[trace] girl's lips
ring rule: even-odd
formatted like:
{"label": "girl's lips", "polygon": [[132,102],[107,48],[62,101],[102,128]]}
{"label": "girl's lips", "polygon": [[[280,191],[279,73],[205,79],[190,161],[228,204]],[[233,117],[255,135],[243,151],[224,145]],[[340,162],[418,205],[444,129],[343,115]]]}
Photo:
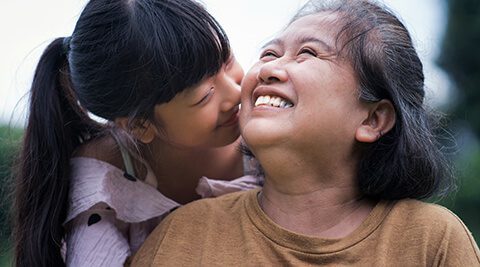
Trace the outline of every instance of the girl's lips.
{"label": "girl's lips", "polygon": [[239,110],[237,109],[228,120],[219,125],[218,127],[227,127],[238,124],[239,116]]}

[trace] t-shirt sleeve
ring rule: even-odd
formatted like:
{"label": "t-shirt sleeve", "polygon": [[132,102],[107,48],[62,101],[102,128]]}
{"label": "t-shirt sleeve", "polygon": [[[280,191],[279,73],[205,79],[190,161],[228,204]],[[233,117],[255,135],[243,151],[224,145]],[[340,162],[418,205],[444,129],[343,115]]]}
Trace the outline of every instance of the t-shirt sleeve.
{"label": "t-shirt sleeve", "polygon": [[68,224],[68,231],[66,239],[66,262],[67,266],[87,266],[91,267],[100,266],[123,266],[127,258],[130,254],[130,248],[127,240],[118,227],[116,220],[115,213],[111,210],[92,209],[80,214]]}
{"label": "t-shirt sleeve", "polygon": [[154,230],[145,241],[139,250],[135,254],[131,262],[130,266],[134,267],[137,266],[141,267],[144,266],[154,266],[154,261],[162,241],[169,230],[174,216],[173,214],[165,218]]}
{"label": "t-shirt sleeve", "polygon": [[453,217],[449,226],[445,232],[440,246],[436,256],[434,266],[480,266],[480,252],[478,246],[471,233],[461,220],[454,214],[448,210],[446,211]]}
{"label": "t-shirt sleeve", "polygon": [[[217,250],[217,246],[221,246],[218,242],[210,242],[209,237],[223,237],[228,238],[224,227],[238,222],[230,211],[232,209],[236,211],[243,210],[243,204],[237,196],[241,196],[241,193],[233,193],[220,197],[223,199],[206,199],[195,201],[177,209],[167,216],[155,229],[149,236],[133,258],[131,267],[156,266],[209,266],[205,262],[210,262],[207,258],[215,257],[215,253],[204,253],[206,250],[211,249],[216,252],[223,251],[229,251],[229,246],[222,246],[222,248]],[[225,266],[238,266],[238,264],[231,264],[221,263]]]}

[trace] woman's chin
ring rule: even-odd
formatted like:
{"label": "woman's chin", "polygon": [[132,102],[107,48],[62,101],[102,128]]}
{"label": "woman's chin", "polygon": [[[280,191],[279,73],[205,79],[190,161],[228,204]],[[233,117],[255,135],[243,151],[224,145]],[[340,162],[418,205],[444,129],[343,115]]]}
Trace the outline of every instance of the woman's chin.
{"label": "woman's chin", "polygon": [[245,142],[251,149],[255,150],[259,148],[267,148],[273,146],[277,146],[282,143],[288,140],[288,134],[286,134],[284,130],[280,129],[275,129],[264,124],[260,125],[253,124],[246,124],[244,126],[242,132],[242,137]]}

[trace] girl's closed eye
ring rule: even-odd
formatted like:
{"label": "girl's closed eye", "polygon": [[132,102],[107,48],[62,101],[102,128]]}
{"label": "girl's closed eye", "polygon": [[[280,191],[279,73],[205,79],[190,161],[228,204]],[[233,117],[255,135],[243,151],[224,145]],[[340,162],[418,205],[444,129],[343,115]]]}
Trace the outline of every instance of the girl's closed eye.
{"label": "girl's closed eye", "polygon": [[208,91],[200,100],[196,102],[193,106],[197,106],[208,102],[208,100],[212,97],[215,92],[215,88],[213,87],[211,87]]}

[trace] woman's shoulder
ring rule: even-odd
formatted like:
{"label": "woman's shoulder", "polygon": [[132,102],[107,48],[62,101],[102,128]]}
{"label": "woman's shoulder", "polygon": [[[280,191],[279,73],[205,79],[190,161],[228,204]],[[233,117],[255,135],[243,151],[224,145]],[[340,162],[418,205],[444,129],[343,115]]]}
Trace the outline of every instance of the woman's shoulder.
{"label": "woman's shoulder", "polygon": [[234,223],[238,223],[238,219],[244,215],[245,206],[245,202],[258,190],[254,189],[252,190],[229,193],[218,197],[201,199],[192,202],[178,208],[168,215],[166,219],[172,223],[167,228],[174,227],[168,230],[169,231],[181,232],[190,231],[194,232],[200,229],[207,229],[213,226],[216,227],[220,225],[230,225]]}
{"label": "woman's shoulder", "polygon": [[133,259],[133,266],[149,266],[154,261],[157,254],[167,253],[173,248],[175,252],[200,248],[206,244],[204,242],[207,237],[212,237],[229,238],[225,235],[231,235],[242,231],[240,219],[244,216],[245,206],[245,201],[252,198],[258,190],[253,190],[236,192],[213,198],[208,198],[195,201],[180,207],[167,216],[154,230],[147,239]]}
{"label": "woman's shoulder", "polygon": [[430,225],[434,224],[438,226],[442,225],[446,227],[463,227],[464,225],[460,218],[455,214],[451,211],[445,207],[438,204],[425,202],[413,199],[405,199],[397,202],[394,207],[392,211],[393,215],[398,215],[407,221],[414,221],[419,224],[424,223]]}
{"label": "woman's shoulder", "polygon": [[[437,204],[423,202],[418,200],[408,199],[397,201],[388,216],[388,224],[401,232],[402,238],[408,239],[410,237],[416,239],[420,242],[433,243],[440,245],[439,251],[460,254],[464,256],[468,255],[474,258],[480,263],[480,253],[477,245],[470,231],[458,216],[447,208]],[[453,255],[450,255],[453,260]]]}
{"label": "woman's shoulder", "polygon": [[194,201],[177,209],[176,211],[169,216],[178,217],[191,217],[197,215],[203,215],[210,214],[214,216],[221,217],[227,214],[232,214],[241,210],[244,206],[244,201],[252,194],[258,191],[257,189],[252,189],[250,190],[242,191],[230,193],[220,196],[212,198],[207,198]]}
{"label": "woman's shoulder", "polygon": [[469,231],[459,217],[447,208],[435,203],[429,203],[413,199],[404,199],[396,202],[389,215],[389,220],[399,225],[414,225],[416,229],[422,229],[442,235],[446,231],[454,231],[460,233],[465,233]]}

